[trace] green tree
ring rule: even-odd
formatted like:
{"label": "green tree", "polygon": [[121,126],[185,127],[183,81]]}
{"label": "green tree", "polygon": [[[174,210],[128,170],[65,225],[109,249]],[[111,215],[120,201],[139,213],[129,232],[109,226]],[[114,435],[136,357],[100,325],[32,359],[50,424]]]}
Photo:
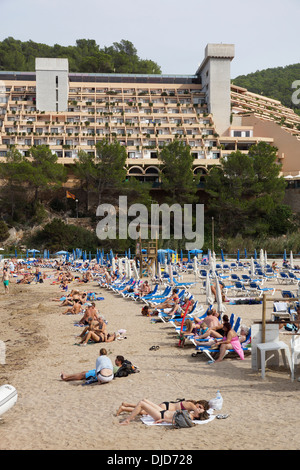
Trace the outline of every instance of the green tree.
{"label": "green tree", "polygon": [[66,224],[60,219],[56,218],[46,225],[31,238],[30,243],[39,248],[46,248],[55,251],[63,249],[70,251],[76,247],[82,247],[86,250],[95,252],[98,245],[98,239],[95,233],[80,227],[70,224],[71,225]]}
{"label": "green tree", "polygon": [[74,174],[78,177],[82,184],[82,188],[84,189],[86,196],[86,211],[89,211],[90,205],[90,196],[91,192],[95,191],[95,187],[97,175],[97,169],[94,156],[88,153],[81,150],[78,154],[78,159],[73,167]]}
{"label": "green tree", "polygon": [[191,203],[196,200],[197,184],[198,179],[194,175],[192,170],[194,159],[190,151],[190,146],[184,145],[183,141],[175,140],[164,147],[161,151],[158,156],[163,165],[161,176],[163,185],[163,189],[167,192],[167,197],[171,203],[178,203],[182,204],[187,203]]}
{"label": "green tree", "polygon": [[39,194],[41,190],[53,190],[58,189],[67,178],[67,169],[61,164],[57,163],[57,156],[51,152],[51,151],[45,144],[40,146],[32,147],[29,150],[29,158],[27,161],[29,162],[28,171],[28,181],[34,190],[34,196],[33,203],[37,204],[39,200]]}
{"label": "green tree", "polygon": [[279,176],[281,167],[276,163],[277,149],[263,142],[262,142],[251,147],[247,156],[238,151],[221,160],[221,166],[213,168],[206,177],[206,191],[210,196],[208,204],[211,215],[215,215],[216,225],[219,229],[221,236],[242,234],[243,235],[255,235],[268,233],[270,229],[270,214],[282,203],[286,184],[284,178]]}
{"label": "green tree", "polygon": [[9,236],[9,232],[8,228],[6,224],[3,220],[0,220],[0,242],[2,242],[6,240]]}
{"label": "green tree", "polygon": [[111,196],[109,197],[116,196],[119,191],[126,178],[126,170],[125,165],[127,157],[126,149],[116,139],[111,144],[108,140],[104,140],[96,144],[96,185],[98,196],[98,204],[102,203],[104,194]]}
{"label": "green tree", "polygon": [[23,200],[25,199],[24,186],[27,181],[28,169],[28,163],[20,152],[14,148],[12,148],[7,152],[6,161],[0,163],[0,178],[2,181],[2,185],[1,191],[4,197],[3,198],[4,202],[10,207],[10,215],[13,220],[17,202],[22,193]]}

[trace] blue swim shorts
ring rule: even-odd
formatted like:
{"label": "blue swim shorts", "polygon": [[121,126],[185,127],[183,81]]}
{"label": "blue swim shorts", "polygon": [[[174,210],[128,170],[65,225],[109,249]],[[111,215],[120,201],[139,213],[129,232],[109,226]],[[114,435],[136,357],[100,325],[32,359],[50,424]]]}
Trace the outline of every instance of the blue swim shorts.
{"label": "blue swim shorts", "polygon": [[94,369],[89,371],[85,374],[86,381],[87,380],[91,378],[93,378],[97,379],[96,372],[96,370]]}

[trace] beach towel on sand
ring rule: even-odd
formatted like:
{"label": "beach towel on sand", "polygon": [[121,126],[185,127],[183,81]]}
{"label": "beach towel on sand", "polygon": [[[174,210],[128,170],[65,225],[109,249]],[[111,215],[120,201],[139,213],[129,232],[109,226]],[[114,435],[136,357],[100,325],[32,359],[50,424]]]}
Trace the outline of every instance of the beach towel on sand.
{"label": "beach towel on sand", "polygon": [[[168,425],[172,426],[172,423],[165,422],[157,423],[155,421],[150,415],[146,415],[141,417],[142,422],[147,425]],[[194,420],[193,422],[196,424],[206,424],[210,422],[214,419],[215,419],[216,415],[211,415],[209,419],[205,420]]]}

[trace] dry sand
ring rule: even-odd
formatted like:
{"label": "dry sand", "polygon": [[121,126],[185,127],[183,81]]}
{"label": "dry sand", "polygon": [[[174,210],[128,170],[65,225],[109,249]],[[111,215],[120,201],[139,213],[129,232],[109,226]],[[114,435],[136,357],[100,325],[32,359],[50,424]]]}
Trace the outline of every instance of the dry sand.
{"label": "dry sand", "polygon": [[[140,368],[140,372],[125,378],[119,378],[108,384],[83,386],[81,382],[65,382],[60,379],[60,372],[74,373],[94,368],[100,347],[95,343],[82,348],[75,345],[75,336],[83,330],[73,325],[79,316],[60,315],[63,309],[50,299],[60,296],[59,287],[47,279],[44,284],[30,285],[11,285],[10,295],[0,294],[0,316],[1,328],[0,339],[6,343],[6,365],[0,365],[0,386],[8,382],[18,390],[18,403],[3,415],[0,421],[0,450],[74,450],[174,450],[174,441],[176,450],[222,449],[226,450],[299,449],[298,434],[300,423],[298,410],[300,381],[291,382],[289,372],[282,367],[266,370],[266,379],[262,380],[260,373],[252,370],[250,355],[244,361],[227,357],[222,363],[210,365],[202,354],[192,358],[193,345],[177,348],[178,341],[173,327],[163,323],[151,323],[150,319],[141,315],[141,304],[120,298],[93,282],[86,286],[105,299],[95,303],[108,322],[108,331],[127,329],[127,339],[106,344],[112,361],[120,353]],[[188,429],[177,430],[167,426],[146,426],[138,419],[127,426],[120,426],[121,417],[116,417],[116,410],[122,401],[136,402],[145,397],[157,403],[178,398],[209,399],[214,397],[217,390],[221,391],[224,401],[222,412],[230,414],[227,419],[217,420]],[[234,313],[242,318],[242,322],[250,327],[254,320],[261,319],[262,305],[230,305],[226,304],[226,314]],[[199,295],[199,285],[190,290],[198,300],[205,302],[205,295]],[[161,346],[156,352],[148,349],[153,345]],[[280,339],[289,342],[290,338],[282,333]],[[268,319],[271,315],[272,301],[268,305]],[[283,287],[276,283],[277,295]],[[295,291],[295,287],[287,286],[291,290]]]}

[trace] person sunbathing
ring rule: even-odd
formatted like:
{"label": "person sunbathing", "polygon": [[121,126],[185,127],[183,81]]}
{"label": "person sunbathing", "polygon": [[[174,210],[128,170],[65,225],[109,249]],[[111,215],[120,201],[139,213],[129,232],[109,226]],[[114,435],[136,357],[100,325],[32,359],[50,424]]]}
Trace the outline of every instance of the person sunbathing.
{"label": "person sunbathing", "polygon": [[96,308],[95,307],[95,303],[93,302],[88,304],[86,309],[85,309],[83,317],[79,320],[78,324],[82,325],[86,325],[88,324],[88,320],[91,316],[95,322],[96,321],[100,320],[99,314]]}
{"label": "person sunbathing", "polygon": [[173,289],[171,296],[170,296],[163,302],[159,304],[154,304],[150,302],[150,307],[154,308],[159,309],[173,308],[175,305],[179,303],[178,291],[177,289]]}
{"label": "person sunbathing", "polygon": [[[142,412],[150,416],[154,419],[156,423],[167,422],[172,423],[174,414],[176,413],[176,410],[168,410],[146,399],[143,399],[138,403],[129,416],[124,421],[120,422],[120,425],[127,425],[137,416]],[[199,404],[194,410],[188,412],[189,416],[192,420],[196,419],[201,420],[210,418],[202,405]]]}
{"label": "person sunbathing", "polygon": [[[179,410],[183,410],[192,411],[196,409],[198,405],[203,406],[204,410],[208,412],[209,406],[209,402],[205,400],[201,400],[197,401],[193,400],[177,400],[175,401],[163,402],[158,405],[161,409],[166,410],[174,411]],[[115,415],[118,416],[124,412],[132,412],[136,408],[137,404],[128,403],[123,401]],[[148,414],[143,410],[139,413],[142,415]]]}
{"label": "person sunbathing", "polygon": [[97,343],[100,342],[112,342],[117,338],[115,333],[111,334],[106,332],[106,325],[104,321],[95,321],[91,316],[88,320],[89,324],[78,337],[82,337],[82,341],[79,343],[83,346],[87,345],[88,341],[92,341]]}
{"label": "person sunbathing", "polygon": [[63,315],[68,314],[74,314],[72,315],[80,314],[82,311],[82,305],[80,301],[75,301],[73,306],[72,306],[68,308],[63,312],[62,313]]}
{"label": "person sunbathing", "polygon": [[195,301],[194,299],[186,299],[181,303],[176,303],[171,310],[167,311],[165,311],[163,312],[170,316],[176,316],[183,315],[185,312],[187,316],[190,313],[194,307]]}

